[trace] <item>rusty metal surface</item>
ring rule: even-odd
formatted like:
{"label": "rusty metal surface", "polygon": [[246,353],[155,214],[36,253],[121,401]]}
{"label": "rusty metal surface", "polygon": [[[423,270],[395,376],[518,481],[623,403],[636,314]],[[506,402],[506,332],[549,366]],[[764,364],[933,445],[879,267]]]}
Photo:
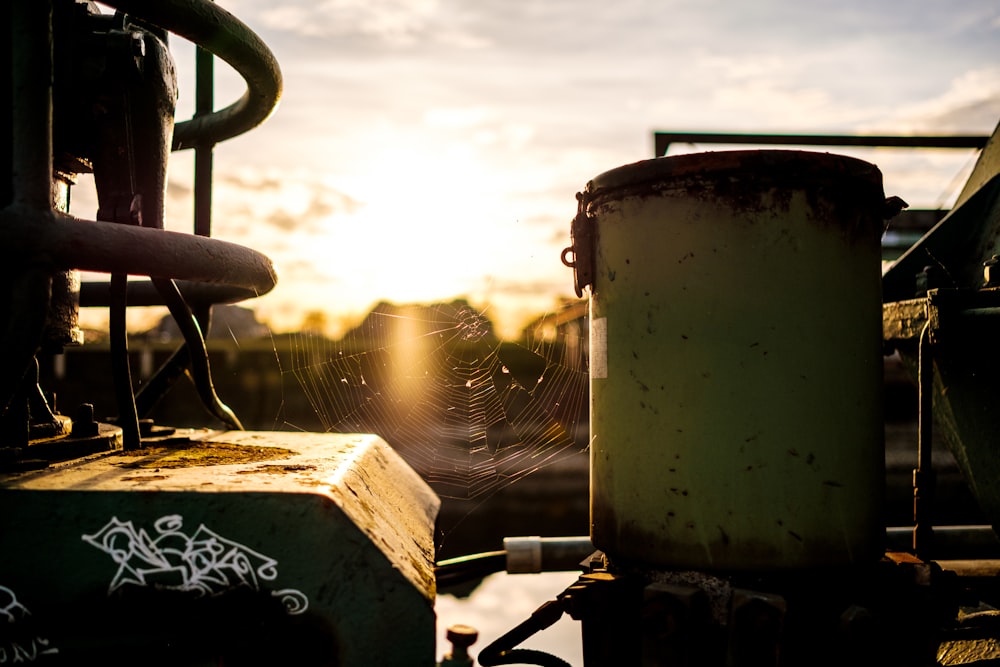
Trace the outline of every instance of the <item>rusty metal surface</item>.
{"label": "rusty metal surface", "polygon": [[425,534],[422,559],[408,559],[395,565],[429,600],[434,597],[432,527],[440,502],[430,489],[379,436],[363,434],[331,434],[228,431],[188,431],[189,439],[180,441],[176,447],[163,446],[143,451],[114,453],[100,457],[54,465],[47,470],[0,476],[0,490],[65,491],[107,492],[111,491],[229,493],[311,493],[337,505],[390,559],[412,550],[414,538]]}
{"label": "rusty metal surface", "polygon": [[807,567],[871,560],[880,554],[880,509],[871,501],[880,494],[883,428],[880,401],[882,358],[879,286],[879,236],[885,199],[875,166],[849,158],[796,151],[735,151],[678,156],[628,165],[598,176],[587,186],[588,208],[596,218],[597,266],[591,299],[591,537],[615,564],[640,562],[665,567],[750,570],[783,567]]}
{"label": "rusty metal surface", "polygon": [[[866,240],[882,231],[867,221],[858,222],[857,216],[838,215],[841,208],[852,212],[858,209],[883,210],[885,201],[880,172],[874,165],[851,157],[805,151],[781,150],[741,150],[700,153],[641,161],[604,172],[588,182],[583,195],[586,210],[593,215],[607,202],[632,196],[645,197],[671,192],[684,192],[693,198],[708,200],[714,197],[727,200],[735,211],[746,212],[762,206],[760,192],[774,188],[786,193],[803,187],[818,204],[834,210],[824,219],[837,220],[843,234],[852,242],[857,238]],[[779,207],[783,202],[769,202],[767,206]]]}
{"label": "rusty metal surface", "polygon": [[911,341],[916,340],[927,321],[927,299],[914,299],[883,304],[883,339],[891,345],[902,341]]}
{"label": "rusty metal surface", "polygon": [[[189,442],[130,455],[95,456],[31,473],[0,475],[0,572],[4,573],[1,592],[12,592],[31,613],[30,627],[56,649],[63,664],[125,665],[140,662],[159,665],[234,664],[373,666],[434,664],[434,619],[433,536],[438,499],[389,446],[375,435],[202,432]],[[8,624],[3,639],[25,627]]]}

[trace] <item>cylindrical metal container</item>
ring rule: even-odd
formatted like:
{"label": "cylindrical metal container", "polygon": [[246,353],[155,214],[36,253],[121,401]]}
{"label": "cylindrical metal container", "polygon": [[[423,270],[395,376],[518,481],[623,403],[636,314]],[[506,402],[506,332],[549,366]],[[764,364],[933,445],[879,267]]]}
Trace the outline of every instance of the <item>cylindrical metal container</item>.
{"label": "cylindrical metal container", "polygon": [[851,564],[879,558],[882,552],[883,449],[880,242],[884,196],[877,167],[849,157],[797,151],[734,151],[661,158],[624,166],[598,176],[586,186],[574,226],[574,250],[578,289],[591,284],[591,537],[613,561],[674,568],[753,571]]}

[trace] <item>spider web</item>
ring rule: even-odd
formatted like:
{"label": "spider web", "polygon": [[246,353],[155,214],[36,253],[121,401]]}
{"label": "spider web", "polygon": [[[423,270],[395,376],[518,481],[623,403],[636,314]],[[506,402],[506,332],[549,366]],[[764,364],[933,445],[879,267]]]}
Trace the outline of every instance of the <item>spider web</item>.
{"label": "spider web", "polygon": [[376,307],[361,324],[339,341],[302,333],[294,343],[291,372],[327,432],[372,432],[387,440],[441,497],[468,500],[486,497],[531,473],[587,448],[587,372],[584,339],[576,322],[556,333],[555,325],[538,326],[518,342],[500,341],[488,319],[462,301],[432,306],[395,306],[384,303]]}

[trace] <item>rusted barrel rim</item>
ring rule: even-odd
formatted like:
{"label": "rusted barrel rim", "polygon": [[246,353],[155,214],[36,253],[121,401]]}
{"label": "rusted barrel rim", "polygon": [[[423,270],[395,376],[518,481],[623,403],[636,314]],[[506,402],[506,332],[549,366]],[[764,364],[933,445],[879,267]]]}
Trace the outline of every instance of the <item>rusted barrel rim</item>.
{"label": "rusted barrel rim", "polygon": [[654,189],[657,184],[688,178],[706,179],[732,176],[798,185],[803,182],[816,181],[828,182],[836,178],[850,179],[853,184],[867,183],[881,190],[881,173],[875,165],[856,158],[836,154],[796,150],[734,150],[730,151],[703,152],[649,159],[625,165],[603,172],[587,183],[583,196],[587,202],[608,196],[618,196],[621,189]]}

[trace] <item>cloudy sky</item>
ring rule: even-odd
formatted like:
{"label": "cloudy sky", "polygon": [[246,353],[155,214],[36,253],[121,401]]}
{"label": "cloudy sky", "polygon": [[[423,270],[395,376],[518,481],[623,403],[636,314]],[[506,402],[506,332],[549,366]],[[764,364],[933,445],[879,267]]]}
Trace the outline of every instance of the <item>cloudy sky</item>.
{"label": "cloudy sky", "polygon": [[[285,92],[277,112],[259,129],[218,146],[216,157],[215,227],[217,236],[261,249],[275,260],[281,276],[276,291],[252,304],[277,331],[295,328],[306,310],[324,309],[334,326],[362,315],[379,299],[423,302],[465,296],[509,330],[572,293],[572,274],[559,262],[579,191],[589,179],[611,168],[651,156],[653,130],[906,133],[991,133],[1000,119],[1000,4],[987,0],[527,0],[219,0],[269,43],[283,69]],[[886,190],[924,208],[949,204],[974,158],[968,152],[864,153],[886,173]],[[189,229],[191,156],[180,152],[172,163],[168,218],[174,228]],[[180,119],[193,109],[192,49],[174,41],[181,81]],[[217,106],[225,106],[242,94],[243,84],[224,64],[218,68]]]}

